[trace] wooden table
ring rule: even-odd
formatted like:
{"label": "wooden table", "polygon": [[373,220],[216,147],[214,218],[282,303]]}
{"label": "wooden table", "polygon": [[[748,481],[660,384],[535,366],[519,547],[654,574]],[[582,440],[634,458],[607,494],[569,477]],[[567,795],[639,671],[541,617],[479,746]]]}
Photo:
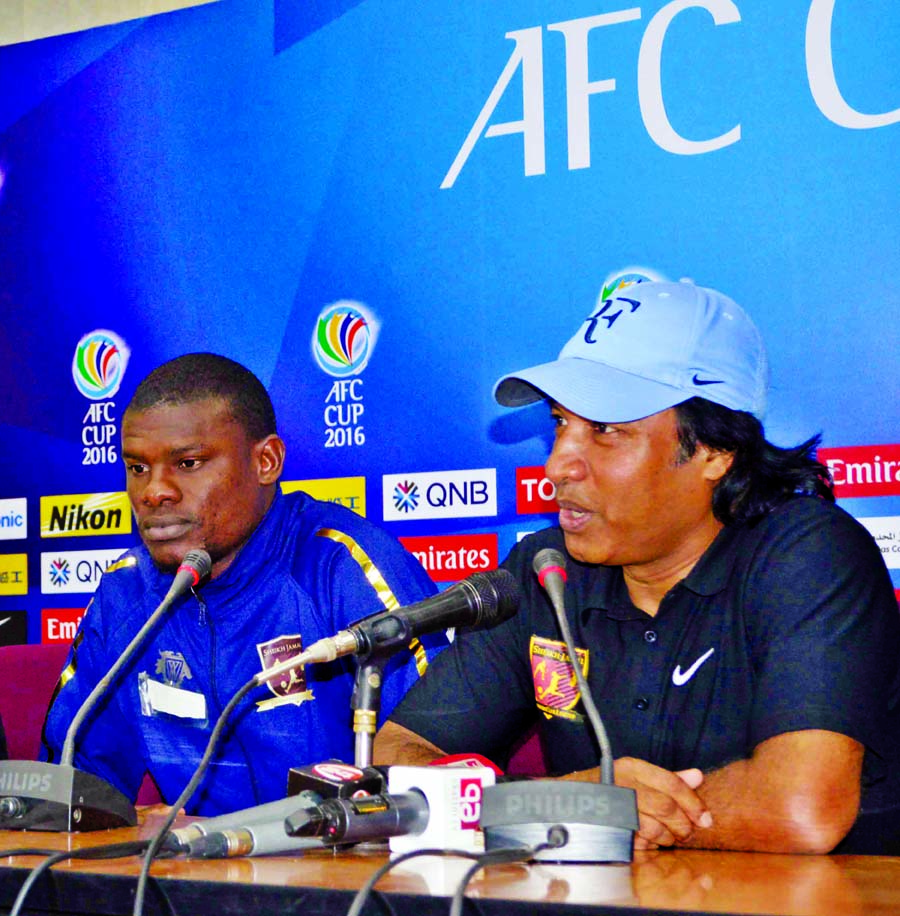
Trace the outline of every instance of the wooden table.
{"label": "wooden table", "polygon": [[[469,886],[466,912],[518,916],[527,900],[528,912],[573,916],[589,913],[634,915],[635,911],[673,913],[774,914],[781,916],[896,916],[900,911],[900,858],[852,856],[801,856],[684,850],[637,853],[631,865],[564,865],[542,864],[494,866],[483,871]],[[155,862],[144,913],[186,916],[291,913],[313,916],[346,912],[355,892],[387,857],[382,853],[319,851],[299,855],[211,860],[176,858]],[[31,890],[27,912],[130,914],[139,859],[133,857],[116,860],[73,860],[57,865]],[[402,864],[376,886],[390,903],[390,910],[373,903],[366,913],[412,913],[417,916],[449,912],[448,900],[468,862],[459,859],[425,858]],[[62,850],[152,836],[161,820],[152,815],[142,827],[82,834],[0,832],[0,908],[8,910],[26,874],[40,858],[3,856],[3,851],[28,846]]]}

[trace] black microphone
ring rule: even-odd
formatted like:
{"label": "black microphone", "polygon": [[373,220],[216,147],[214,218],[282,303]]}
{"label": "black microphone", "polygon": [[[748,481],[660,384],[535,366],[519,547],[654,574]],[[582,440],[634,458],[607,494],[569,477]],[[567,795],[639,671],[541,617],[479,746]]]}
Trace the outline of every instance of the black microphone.
{"label": "black microphone", "polygon": [[[225,850],[220,855],[262,854],[256,850],[267,844],[272,836],[286,839],[283,820],[300,808],[314,806],[328,798],[381,793],[385,788],[385,779],[380,771],[372,767],[362,769],[334,760],[289,769],[287,797],[227,813],[197,820],[188,825],[169,831],[163,843],[163,849],[172,852],[184,852],[217,858],[221,853],[206,850],[196,842],[203,836],[219,834]],[[274,833],[269,829],[273,824],[278,828]],[[293,847],[285,846],[286,851]]]}
{"label": "black microphone", "polygon": [[565,612],[564,593],[566,578],[566,559],[561,551],[545,547],[533,557],[533,570],[549,598],[566,647],[585,711],[601,751],[601,783],[546,780],[509,783],[485,788],[481,820],[487,850],[519,845],[527,847],[544,843],[552,827],[564,827],[567,840],[562,846],[542,849],[532,857],[540,861],[629,862],[633,855],[633,836],[639,825],[635,790],[614,786],[611,746],[582,669]]}
{"label": "black microphone", "polygon": [[213,563],[205,550],[199,549],[187,552],[177,571],[170,589],[160,604],[81,705],[67,730],[59,764],[31,761],[0,761],[0,829],[23,829],[53,831],[92,830],[135,825],[137,820],[133,805],[123,794],[101,778],[73,767],[74,741],[82,724],[124,665],[128,663],[145,638],[176,600],[210,574]]}
{"label": "black microphone", "polygon": [[397,610],[384,612],[362,619],[334,636],[319,640],[298,655],[288,659],[256,675],[256,684],[262,684],[301,664],[328,662],[345,655],[386,656],[407,646],[413,638],[450,627],[467,626],[489,627],[510,619],[518,608],[519,590],[513,575],[503,568],[484,573],[476,573],[437,595]]}
{"label": "black microphone", "polygon": [[336,798],[324,800],[319,806],[301,809],[284,820],[284,829],[290,837],[318,838],[327,846],[343,845],[407,835],[418,835],[427,828],[429,820],[429,805],[423,793],[412,791],[393,795],[388,794],[344,799]]}

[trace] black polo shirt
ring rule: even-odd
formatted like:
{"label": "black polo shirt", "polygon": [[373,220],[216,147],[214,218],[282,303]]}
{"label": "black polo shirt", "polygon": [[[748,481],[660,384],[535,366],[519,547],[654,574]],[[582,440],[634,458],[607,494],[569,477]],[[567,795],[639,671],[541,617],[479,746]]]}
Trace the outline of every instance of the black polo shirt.
{"label": "black polo shirt", "polygon": [[[630,600],[620,568],[568,562],[566,609],[575,644],[616,757],[635,756],[671,770],[693,767],[709,770],[748,756],[759,742],[783,732],[814,728],[840,732],[865,744],[863,810],[900,807],[900,781],[888,777],[900,771],[900,618],[890,578],[876,544],[866,530],[843,510],[814,497],[797,497],[755,523],[724,528],[688,576],[665,596],[655,618],[636,608]],[[552,773],[566,773],[598,765],[598,748],[584,716],[568,658],[551,607],[531,568],[532,558],[544,546],[564,550],[562,531],[554,527],[523,539],[502,564],[516,576],[523,595],[518,615],[490,631],[462,633],[397,707],[391,718],[449,753],[478,752],[503,763],[517,737],[537,721]]]}

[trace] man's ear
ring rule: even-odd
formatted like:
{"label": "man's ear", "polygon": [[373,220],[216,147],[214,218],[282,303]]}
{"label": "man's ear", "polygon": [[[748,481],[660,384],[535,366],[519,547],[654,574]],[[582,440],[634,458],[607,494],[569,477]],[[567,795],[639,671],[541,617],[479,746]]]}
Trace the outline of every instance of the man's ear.
{"label": "man's ear", "polygon": [[261,485],[268,485],[276,483],[280,477],[283,470],[286,451],[285,443],[279,436],[272,434],[254,444],[254,452],[257,463],[258,478]]}
{"label": "man's ear", "polygon": [[712,449],[702,444],[698,445],[697,452],[704,465],[704,475],[707,480],[714,484],[723,478],[733,465],[735,453],[726,451]]}

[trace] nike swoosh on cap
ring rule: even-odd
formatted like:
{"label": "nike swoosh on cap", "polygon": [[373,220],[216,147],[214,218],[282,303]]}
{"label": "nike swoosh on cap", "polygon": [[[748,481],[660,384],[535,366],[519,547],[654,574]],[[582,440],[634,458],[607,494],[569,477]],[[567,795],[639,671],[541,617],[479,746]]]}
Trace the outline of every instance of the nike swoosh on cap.
{"label": "nike swoosh on cap", "polygon": [[675,686],[682,686],[690,680],[695,675],[697,671],[713,654],[715,650],[712,646],[708,651],[698,658],[686,671],[682,672],[680,664],[676,666],[672,673],[672,681]]}
{"label": "nike swoosh on cap", "polygon": [[692,378],[693,383],[699,386],[711,385],[718,384],[722,384],[725,380],[709,379],[703,379],[699,378],[697,374],[694,374],[693,379]]}

